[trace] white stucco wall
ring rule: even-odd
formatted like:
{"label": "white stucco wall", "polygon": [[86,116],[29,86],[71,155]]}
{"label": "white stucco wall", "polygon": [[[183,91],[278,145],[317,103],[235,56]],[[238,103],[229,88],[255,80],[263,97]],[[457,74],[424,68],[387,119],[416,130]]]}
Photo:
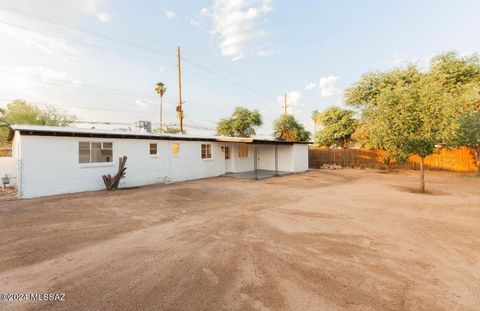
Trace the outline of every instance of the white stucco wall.
{"label": "white stucco wall", "polygon": [[[258,169],[275,170],[275,145],[258,145]],[[278,145],[278,170],[281,171],[294,172],[294,168],[292,156],[292,145]]]}
{"label": "white stucco wall", "polygon": [[[217,176],[224,174],[227,170],[233,172],[251,171],[254,167],[254,145],[248,145],[249,155],[243,158],[238,157],[238,144],[217,142],[153,140],[144,139],[94,138],[20,135],[16,133],[13,143],[13,157],[6,161],[13,175],[17,176],[16,182],[20,198],[26,198],[104,189],[104,185],[101,176],[107,174],[115,175],[118,168],[118,158],[124,155],[128,156],[126,176],[120,183],[120,187],[128,187],[167,182],[171,182]],[[279,171],[300,172],[308,170],[308,146],[304,144],[278,145],[278,167]],[[79,163],[79,141],[104,142],[113,142],[113,163]],[[258,145],[258,169],[275,170],[275,145]],[[201,159],[201,143],[211,144],[212,159]],[[149,143],[156,143],[158,147],[158,155],[149,155]],[[226,163],[222,146],[230,146],[231,159]],[[172,146],[175,142],[180,144],[180,152],[178,156],[172,156]],[[0,158],[0,174],[2,174],[2,164]]]}
{"label": "white stucco wall", "polygon": [[294,144],[293,147],[293,155],[292,155],[294,163],[294,171],[297,172],[303,172],[308,170],[308,145],[306,144]]}
{"label": "white stucco wall", "polygon": [[[303,172],[308,170],[308,145],[304,144],[295,144],[291,145],[278,145],[278,171],[295,172]],[[258,145],[258,169],[275,170],[275,145]]]}
{"label": "white stucco wall", "polygon": [[19,135],[18,131],[16,131],[12,142],[12,156],[15,160],[16,172],[16,177],[13,184],[19,189],[19,186],[22,178],[21,167],[21,139],[22,139],[21,135]]}
{"label": "white stucco wall", "polygon": [[247,145],[249,149],[248,156],[249,157],[239,157],[238,154],[239,145],[242,145],[240,144],[232,144],[233,148],[231,148],[232,170],[231,172],[237,173],[236,172],[252,171],[254,168],[254,154],[253,146],[251,145]]}
{"label": "white stucco wall", "polygon": [[[308,145],[304,144],[294,144],[290,145],[278,145],[278,171],[295,172],[302,172],[308,170]],[[250,171],[254,169],[254,146],[249,144],[249,156],[246,158],[238,158],[238,144],[232,144],[231,149],[232,153],[230,162],[226,163],[228,173],[229,172],[237,172]],[[257,165],[258,169],[275,170],[275,146],[270,144],[258,145],[257,146]]]}
{"label": "white stucco wall", "polygon": [[[212,160],[201,159],[201,141],[177,141],[180,145],[180,155],[176,157],[171,157],[171,145],[174,141],[137,139],[78,138],[72,137],[34,136],[23,135],[21,139],[21,156],[20,169],[22,177],[19,183],[19,195],[24,198],[105,189],[101,176],[105,174],[116,174],[118,167],[118,158],[124,155],[128,157],[126,165],[126,178],[122,179],[120,186],[125,187],[137,186],[162,182],[210,177],[225,174],[225,165],[223,153],[221,149],[221,143],[212,142]],[[78,159],[79,141],[113,142],[113,163],[94,163],[80,164]],[[158,143],[158,154],[153,156],[149,154],[149,143]]]}
{"label": "white stucco wall", "polygon": [[223,144],[218,142],[203,142],[211,144],[212,148],[211,147],[212,159],[201,159],[201,146],[202,142],[192,141],[171,141],[169,144],[169,150],[171,150],[171,144],[176,143],[180,143],[180,151],[179,155],[170,157],[170,181],[178,181],[194,179],[221,175],[225,174],[225,164],[224,153],[221,149]]}

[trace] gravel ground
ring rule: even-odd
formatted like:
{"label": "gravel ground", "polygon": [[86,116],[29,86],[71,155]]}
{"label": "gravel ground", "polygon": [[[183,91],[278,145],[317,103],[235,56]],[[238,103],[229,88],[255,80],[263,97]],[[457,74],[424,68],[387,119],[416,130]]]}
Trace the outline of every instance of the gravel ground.
{"label": "gravel ground", "polygon": [[412,189],[418,185],[418,172],[409,171],[386,174],[379,171],[346,169],[335,171],[322,170],[259,181],[244,180],[223,177],[109,192],[102,191],[35,199],[0,202],[0,293],[50,293],[65,294],[65,301],[42,301],[0,302],[0,310],[314,310],[480,310],[480,178],[446,172],[426,172],[428,194],[418,194]]}

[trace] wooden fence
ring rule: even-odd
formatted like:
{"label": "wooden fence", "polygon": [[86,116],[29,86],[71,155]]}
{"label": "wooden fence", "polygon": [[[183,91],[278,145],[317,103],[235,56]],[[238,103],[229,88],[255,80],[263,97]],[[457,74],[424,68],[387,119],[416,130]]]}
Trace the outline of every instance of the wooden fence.
{"label": "wooden fence", "polygon": [[[311,148],[309,151],[309,168],[319,168],[324,164],[336,164],[344,167],[361,168],[372,168],[379,169],[384,168],[383,159],[383,150],[361,149],[323,149]],[[438,170],[458,172],[473,173],[477,171],[474,154],[469,148],[447,149],[443,148],[437,150],[431,155],[425,158],[425,168],[431,170]],[[403,163],[392,162],[391,167],[395,169],[419,169],[420,158],[417,156],[413,156]]]}
{"label": "wooden fence", "polygon": [[12,149],[10,148],[0,148],[0,157],[11,157],[12,155]]}

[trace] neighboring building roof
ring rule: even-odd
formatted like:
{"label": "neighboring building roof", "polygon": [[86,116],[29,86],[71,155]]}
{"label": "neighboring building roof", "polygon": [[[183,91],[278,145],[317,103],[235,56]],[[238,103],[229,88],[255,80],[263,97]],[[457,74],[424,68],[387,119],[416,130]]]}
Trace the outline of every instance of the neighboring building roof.
{"label": "neighboring building roof", "polygon": [[11,126],[8,138],[10,142],[13,138],[17,130],[22,135],[49,136],[74,137],[88,137],[111,138],[136,139],[165,140],[203,141],[230,142],[253,144],[292,144],[297,143],[304,144],[308,144],[311,142],[294,142],[274,140],[223,136],[197,136],[181,134],[148,133],[142,132],[128,132],[100,129],[92,129],[68,127],[47,126],[35,125],[28,125],[16,124]]}

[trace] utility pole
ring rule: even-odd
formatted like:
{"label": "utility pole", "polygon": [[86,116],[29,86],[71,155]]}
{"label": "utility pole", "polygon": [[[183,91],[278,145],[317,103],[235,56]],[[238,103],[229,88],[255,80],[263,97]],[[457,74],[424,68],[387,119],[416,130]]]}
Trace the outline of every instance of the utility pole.
{"label": "utility pole", "polygon": [[180,48],[178,45],[177,51],[178,71],[178,79],[179,89],[178,87],[179,93],[179,101],[177,107],[177,113],[179,118],[180,128],[180,133],[184,134],[183,133],[183,116],[182,101],[182,97],[181,78],[181,63]]}
{"label": "utility pole", "polygon": [[287,109],[288,105],[287,100],[287,94],[285,94],[284,97],[284,114],[287,115]]}

